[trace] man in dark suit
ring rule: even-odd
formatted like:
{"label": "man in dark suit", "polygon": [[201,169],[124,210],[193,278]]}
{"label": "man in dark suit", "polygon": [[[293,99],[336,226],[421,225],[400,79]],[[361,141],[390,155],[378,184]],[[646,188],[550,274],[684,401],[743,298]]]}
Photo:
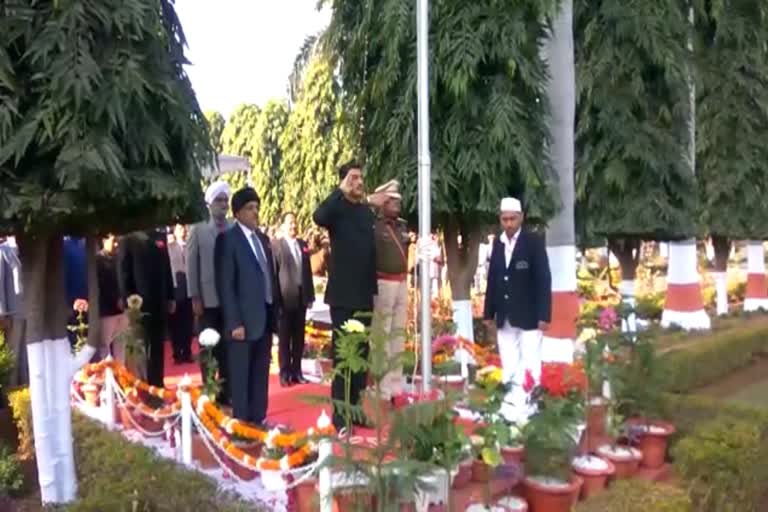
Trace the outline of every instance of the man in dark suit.
{"label": "man in dark suit", "polygon": [[150,385],[162,387],[164,375],[164,344],[168,315],[175,311],[174,287],[165,231],[155,229],[126,235],[118,245],[117,270],[122,305],[130,295],[136,294],[142,296],[142,319],[147,362],[147,379]]}
{"label": "man in dark suit", "polygon": [[484,317],[487,322],[495,322],[497,329],[497,343],[502,365],[504,383],[514,384],[505,399],[501,412],[508,420],[513,421],[526,418],[532,412],[526,403],[527,396],[523,387],[528,372],[537,383],[541,373],[541,344],[543,332],[548,328],[551,316],[551,275],[544,240],[531,232],[522,229],[523,215],[520,201],[513,198],[504,198],[501,203],[500,219],[502,232],[493,243],[489,265],[485,300]]}
{"label": "man in dark suit", "polygon": [[[370,326],[374,296],[377,292],[374,228],[375,218],[370,205],[381,206],[388,198],[383,194],[375,194],[366,199],[364,191],[362,165],[350,161],[339,169],[340,185],[317,208],[313,216],[315,223],[329,231],[331,248],[325,302],[329,305],[333,329],[332,342],[332,352],[334,365],[338,363],[336,344],[338,333],[344,323],[359,314],[364,314],[357,319]],[[352,405],[358,405],[360,393],[366,386],[366,372],[357,372],[352,375],[350,386],[350,401]],[[334,400],[342,401],[346,399],[344,379],[338,376],[332,382],[331,395]],[[346,421],[340,411],[334,409],[333,422],[338,430],[346,426]],[[361,347],[363,357],[367,357],[369,349],[367,344]]]}
{"label": "man in dark suit", "polygon": [[229,362],[231,403],[234,418],[265,425],[267,412],[270,356],[279,298],[279,285],[274,276],[274,265],[269,240],[259,229],[260,198],[254,189],[246,187],[233,194],[231,202],[232,211],[238,222],[216,238],[214,261],[217,292],[222,313],[224,326],[223,339],[228,345],[227,351]]}
{"label": "man in dark suit", "polygon": [[279,351],[280,381],[282,386],[308,383],[302,373],[301,367],[305,338],[306,310],[311,308],[315,298],[308,248],[304,240],[297,238],[297,224],[293,213],[283,214],[282,225],[283,237],[275,240],[273,246],[276,273],[282,297],[279,321]]}

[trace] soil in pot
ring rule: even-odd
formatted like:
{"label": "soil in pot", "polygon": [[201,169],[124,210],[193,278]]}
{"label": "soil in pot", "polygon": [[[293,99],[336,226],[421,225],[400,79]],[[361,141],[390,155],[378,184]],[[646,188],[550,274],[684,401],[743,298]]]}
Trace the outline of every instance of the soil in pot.
{"label": "soil in pot", "polygon": [[675,428],[672,424],[664,422],[655,421],[644,424],[638,424],[630,425],[631,437],[636,440],[636,445],[642,453],[642,459],[640,465],[645,468],[653,469],[657,469],[663,466],[665,462],[669,436],[675,433]]}
{"label": "soil in pot", "polygon": [[592,496],[596,495],[605,490],[609,477],[615,473],[615,467],[610,461],[594,456],[582,456],[574,459],[572,466],[574,473],[583,479],[580,495],[582,499],[586,499]]}
{"label": "soil in pot", "polygon": [[642,455],[640,451],[632,447],[617,445],[602,445],[597,450],[597,455],[611,462],[615,466],[614,478],[619,479],[624,479],[632,477],[637,473]]}
{"label": "soil in pot", "polygon": [[493,476],[494,468],[493,468],[481,460],[475,458],[472,463],[471,476],[471,481],[481,483],[489,482]]}
{"label": "soil in pot", "polygon": [[578,476],[575,475],[567,482],[561,480],[542,477],[526,477],[523,482],[526,498],[531,512],[569,512],[578,500],[583,480]]}

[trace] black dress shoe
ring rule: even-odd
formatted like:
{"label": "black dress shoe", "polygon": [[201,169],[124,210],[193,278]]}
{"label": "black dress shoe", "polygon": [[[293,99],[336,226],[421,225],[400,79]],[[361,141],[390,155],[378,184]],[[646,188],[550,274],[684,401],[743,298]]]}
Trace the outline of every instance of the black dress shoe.
{"label": "black dress shoe", "polygon": [[298,376],[293,376],[292,381],[297,384],[306,384],[310,382],[302,375],[296,375]]}
{"label": "black dress shoe", "polygon": [[293,380],[288,377],[284,376],[280,376],[280,385],[283,387],[289,387],[293,385]]}

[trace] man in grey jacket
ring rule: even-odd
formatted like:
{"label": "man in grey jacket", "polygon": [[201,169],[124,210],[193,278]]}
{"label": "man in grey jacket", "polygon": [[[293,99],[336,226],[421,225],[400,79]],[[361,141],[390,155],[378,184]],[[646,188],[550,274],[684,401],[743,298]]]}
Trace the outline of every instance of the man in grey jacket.
{"label": "man in grey jacket", "polygon": [[[216,240],[219,234],[225,232],[232,224],[226,219],[229,208],[230,187],[225,181],[216,181],[207,188],[205,198],[210,214],[210,220],[192,226],[186,246],[187,286],[197,324],[200,330],[208,328],[215,329],[223,338],[225,334],[221,309],[215,281],[214,252]],[[226,405],[230,404],[228,364],[226,350],[226,343],[218,343],[213,350],[219,369],[219,377],[222,382],[221,391],[217,401],[221,404]]]}

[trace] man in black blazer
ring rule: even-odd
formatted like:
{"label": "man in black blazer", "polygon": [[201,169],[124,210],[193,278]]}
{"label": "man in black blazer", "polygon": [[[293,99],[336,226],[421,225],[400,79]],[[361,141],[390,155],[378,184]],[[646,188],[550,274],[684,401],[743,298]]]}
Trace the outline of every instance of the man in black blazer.
{"label": "man in black blazer", "polygon": [[[333,329],[332,350],[334,366],[338,361],[335,344],[343,323],[359,314],[365,315],[356,319],[369,326],[373,307],[373,298],[377,291],[374,229],[375,217],[370,205],[381,206],[388,198],[383,194],[375,194],[366,199],[364,189],[362,165],[351,161],[339,169],[340,185],[317,208],[313,216],[315,223],[328,230],[331,245],[325,301],[329,305]],[[366,372],[359,372],[352,375],[350,386],[350,401],[354,406],[359,403],[360,392],[366,387]],[[345,401],[345,380],[338,376],[332,382],[331,395],[334,400]],[[343,416],[335,408],[332,422],[338,430],[347,426]],[[363,356],[367,357],[369,349],[367,344],[360,348]]]}
{"label": "man in black blazer", "polygon": [[148,383],[162,388],[164,379],[164,345],[168,316],[175,312],[175,299],[173,279],[167,245],[167,233],[163,230],[154,229],[126,235],[118,245],[117,267],[118,283],[123,306],[130,295],[139,294],[142,298],[142,323],[145,345]]}
{"label": "man in black blazer", "polygon": [[231,202],[232,211],[237,221],[232,227],[217,237],[214,258],[216,286],[224,323],[223,342],[228,344],[227,351],[229,362],[231,402],[235,418],[266,426],[268,398],[269,371],[272,337],[276,323],[276,315],[279,304],[279,285],[274,276],[274,265],[269,240],[259,229],[260,198],[254,189],[246,187],[233,194]]}
{"label": "man in black blazer", "polygon": [[506,198],[501,201],[500,218],[502,232],[493,243],[488,272],[484,314],[485,321],[496,323],[498,349],[501,358],[504,382],[513,384],[500,411],[508,420],[513,421],[526,418],[532,412],[526,403],[527,395],[523,388],[527,372],[538,383],[541,371],[541,343],[543,332],[548,329],[551,318],[551,276],[544,239],[521,228],[524,217],[519,199]]}
{"label": "man in black blazer", "polygon": [[302,374],[301,363],[304,349],[306,316],[307,308],[311,308],[315,298],[314,288],[307,244],[304,240],[297,238],[297,227],[295,215],[289,212],[284,214],[282,220],[283,237],[273,241],[273,249],[276,275],[279,282],[282,301],[278,327],[280,380],[282,386],[308,383]]}

